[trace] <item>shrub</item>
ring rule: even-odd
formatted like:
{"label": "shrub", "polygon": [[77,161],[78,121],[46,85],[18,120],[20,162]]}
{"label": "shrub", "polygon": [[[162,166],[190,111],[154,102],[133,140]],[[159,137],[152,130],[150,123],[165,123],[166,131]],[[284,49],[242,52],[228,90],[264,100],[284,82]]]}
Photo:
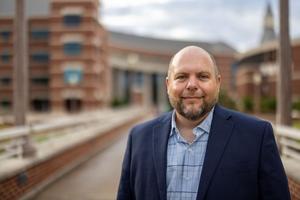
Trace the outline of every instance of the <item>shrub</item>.
{"label": "shrub", "polygon": [[299,100],[297,101],[296,101],[293,103],[292,108],[298,111],[300,111],[300,100]]}
{"label": "shrub", "polygon": [[111,106],[114,108],[126,105],[128,104],[128,101],[123,99],[114,98],[111,103]]}
{"label": "shrub", "polygon": [[253,98],[248,96],[244,97],[242,101],[243,109],[244,111],[249,112],[253,112],[254,106]]}
{"label": "shrub", "polygon": [[228,95],[226,92],[226,91],[221,90],[219,96],[219,103],[224,106],[228,108],[235,109],[236,109],[236,104],[234,100],[230,97]]}
{"label": "shrub", "polygon": [[274,97],[264,97],[261,99],[261,103],[260,106],[261,112],[266,113],[275,113],[276,111],[276,98]]}

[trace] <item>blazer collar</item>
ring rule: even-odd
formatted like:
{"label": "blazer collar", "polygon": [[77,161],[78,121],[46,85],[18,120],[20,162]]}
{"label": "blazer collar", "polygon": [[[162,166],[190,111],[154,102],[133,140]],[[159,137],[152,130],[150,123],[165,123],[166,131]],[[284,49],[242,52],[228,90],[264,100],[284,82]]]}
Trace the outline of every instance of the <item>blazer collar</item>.
{"label": "blazer collar", "polygon": [[210,132],[204,162],[200,180],[197,197],[198,200],[202,200],[204,199],[212,178],[215,172],[229,139],[232,134],[233,127],[233,123],[231,119],[231,113],[227,110],[216,104]]}
{"label": "blazer collar", "polygon": [[172,112],[168,113],[162,117],[158,124],[153,128],[153,159],[156,171],[157,177],[157,183],[159,188],[160,198],[161,200],[165,200],[167,198],[166,193],[166,179],[167,157],[167,145],[170,132],[171,128],[171,124]]}

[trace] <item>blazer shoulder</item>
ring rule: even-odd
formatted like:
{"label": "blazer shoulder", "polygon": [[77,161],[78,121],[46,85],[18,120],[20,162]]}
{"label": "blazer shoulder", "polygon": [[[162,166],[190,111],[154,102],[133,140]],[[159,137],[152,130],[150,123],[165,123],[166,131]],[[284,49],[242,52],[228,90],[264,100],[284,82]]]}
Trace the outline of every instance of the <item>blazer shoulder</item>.
{"label": "blazer shoulder", "polygon": [[251,126],[257,127],[259,126],[263,126],[263,127],[267,125],[271,125],[271,123],[265,120],[252,115],[247,114],[237,111],[221,107],[223,113],[224,112],[226,116],[231,118],[233,121],[241,126],[247,125],[246,126],[246,127]]}

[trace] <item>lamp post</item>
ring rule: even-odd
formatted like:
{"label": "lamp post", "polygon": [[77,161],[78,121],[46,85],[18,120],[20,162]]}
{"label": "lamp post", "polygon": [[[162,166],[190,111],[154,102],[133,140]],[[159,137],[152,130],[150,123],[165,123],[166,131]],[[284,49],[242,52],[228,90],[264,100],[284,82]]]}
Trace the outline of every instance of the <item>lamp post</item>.
{"label": "lamp post", "polygon": [[14,24],[14,70],[14,99],[13,101],[14,109],[15,125],[26,125],[26,113],[28,102],[28,75],[27,54],[26,56],[27,48],[26,50],[27,42],[27,34],[25,14],[24,7],[24,0],[15,0],[15,6],[16,10]]}
{"label": "lamp post", "polygon": [[[15,15],[14,24],[14,80],[14,97],[13,99],[15,124],[16,126],[25,125],[26,123],[26,115],[28,103],[28,72],[27,49],[27,22],[25,14],[25,0],[15,0],[15,11],[16,11]],[[33,156],[35,153],[35,149],[31,141],[30,136],[24,136],[23,138],[24,142],[23,147],[23,157]]]}
{"label": "lamp post", "polygon": [[280,30],[279,49],[278,53],[279,61],[279,68],[277,76],[277,104],[276,123],[284,125],[291,125],[292,120],[291,117],[291,91],[292,93],[291,86],[291,52],[289,32],[289,6],[288,8],[289,0],[280,0],[280,6],[279,4],[280,12]]}

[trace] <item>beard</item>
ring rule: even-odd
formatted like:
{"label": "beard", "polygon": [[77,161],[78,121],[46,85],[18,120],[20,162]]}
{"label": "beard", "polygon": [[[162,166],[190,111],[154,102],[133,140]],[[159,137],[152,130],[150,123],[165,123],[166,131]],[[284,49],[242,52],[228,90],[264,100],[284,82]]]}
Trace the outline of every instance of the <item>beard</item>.
{"label": "beard", "polygon": [[185,105],[182,98],[179,98],[178,100],[169,96],[169,100],[173,108],[181,115],[187,119],[192,121],[196,121],[202,119],[206,114],[210,112],[217,102],[217,97],[212,100],[213,101],[208,102],[203,99],[202,98],[203,102],[197,109],[195,104]]}

